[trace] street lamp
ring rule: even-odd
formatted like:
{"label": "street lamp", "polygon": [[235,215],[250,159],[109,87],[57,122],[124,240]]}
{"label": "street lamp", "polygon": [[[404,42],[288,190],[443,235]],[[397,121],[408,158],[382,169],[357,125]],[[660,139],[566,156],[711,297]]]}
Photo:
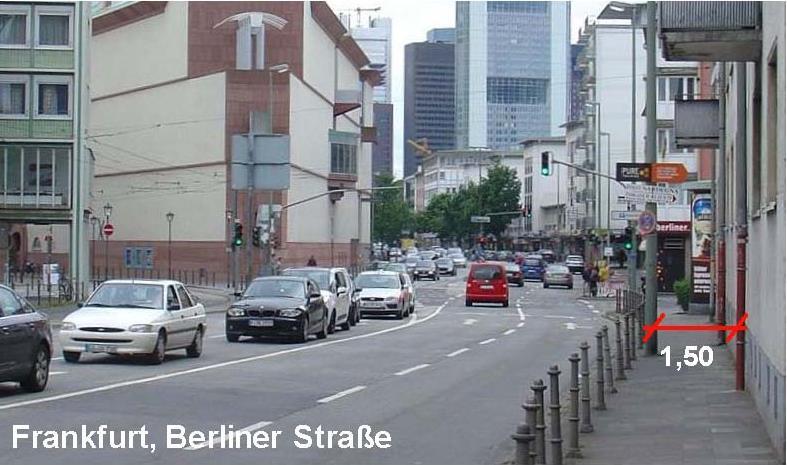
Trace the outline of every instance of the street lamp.
{"label": "street lamp", "polygon": [[[606,224],[607,234],[607,246],[609,246],[610,240],[611,216],[610,189],[611,190],[610,178],[607,176],[607,220]],[[610,176],[611,174],[611,148],[610,150],[611,142],[611,134],[608,132],[600,132],[600,135],[607,138],[607,148],[606,152],[607,164],[607,175]]]}
{"label": "street lamp", "polygon": [[172,279],[172,251],[171,247],[172,243],[172,223],[176,214],[169,212],[166,215],[166,219],[168,223],[168,273],[169,279]]}
{"label": "street lamp", "polygon": [[95,246],[97,226],[99,221],[97,217],[92,214],[89,219],[92,229],[91,253],[90,261],[91,267],[91,275],[94,270],[95,252]]}
{"label": "street lamp", "polygon": [[[594,132],[595,132],[594,143],[594,163],[596,172],[600,172],[600,154],[601,110],[601,103],[591,101],[585,103],[585,107],[593,110],[594,121],[595,125]],[[601,187],[599,176],[594,176],[594,190],[595,220],[594,222],[597,229],[600,222],[601,215],[600,200],[600,185]]]}
{"label": "street lamp", "polygon": [[[108,248],[109,236],[102,232],[105,242],[105,279],[108,279],[108,271],[109,259]],[[104,213],[105,217],[104,226],[108,225],[112,212],[113,208],[111,204],[107,202],[104,207]]]}

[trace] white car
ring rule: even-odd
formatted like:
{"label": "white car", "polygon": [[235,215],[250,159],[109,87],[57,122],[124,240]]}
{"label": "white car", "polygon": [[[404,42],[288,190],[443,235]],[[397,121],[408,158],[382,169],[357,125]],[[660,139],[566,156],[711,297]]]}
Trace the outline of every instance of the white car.
{"label": "white car", "polygon": [[393,314],[398,320],[409,316],[414,310],[414,302],[415,298],[412,285],[407,274],[393,271],[370,271],[359,274],[355,280],[356,290],[359,294],[359,300],[361,316],[370,315],[380,315]]}
{"label": "white car", "polygon": [[352,280],[346,269],[342,268],[302,267],[298,268],[288,268],[281,273],[285,276],[295,276],[309,278],[318,284],[329,313],[329,320],[328,333],[333,334],[338,325],[344,330],[349,330],[357,319],[350,311],[354,309],[352,305],[352,293],[353,289]]}
{"label": "white car", "polygon": [[102,353],[146,356],[151,364],[159,364],[163,362],[166,350],[185,349],[188,356],[194,358],[199,357],[202,352],[207,320],[204,307],[180,282],[165,280],[110,280],[101,284],[80,308],[66,317],[63,321],[59,335],[65,362],[77,363],[83,353]]}

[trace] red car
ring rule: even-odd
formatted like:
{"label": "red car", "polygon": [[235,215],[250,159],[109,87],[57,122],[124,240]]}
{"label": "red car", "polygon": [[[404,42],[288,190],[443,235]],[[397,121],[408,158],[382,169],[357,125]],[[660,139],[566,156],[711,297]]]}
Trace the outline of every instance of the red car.
{"label": "red car", "polygon": [[505,307],[509,307],[509,292],[507,280],[506,266],[504,264],[492,262],[485,262],[481,263],[472,263],[468,275],[466,286],[466,306],[472,306],[475,302],[490,303],[500,303]]}

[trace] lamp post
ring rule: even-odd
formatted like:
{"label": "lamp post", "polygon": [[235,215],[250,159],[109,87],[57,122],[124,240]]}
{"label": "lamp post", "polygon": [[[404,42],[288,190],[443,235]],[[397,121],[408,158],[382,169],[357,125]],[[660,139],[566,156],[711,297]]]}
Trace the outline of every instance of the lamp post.
{"label": "lamp post", "polygon": [[[109,236],[104,233],[105,247],[105,279],[107,279],[108,275],[109,262],[108,247]],[[104,207],[104,214],[105,218],[104,225],[111,224],[109,223],[113,208],[111,204],[107,202]]]}
{"label": "lamp post", "polygon": [[[611,215],[611,202],[610,194],[611,186],[609,177],[607,177],[607,219],[606,223],[607,235],[606,234],[607,242],[608,247],[610,243]],[[600,132],[600,135],[607,138],[606,156],[607,162],[606,172],[607,176],[611,176],[611,170],[610,172],[611,162],[611,134],[608,132]]]}
{"label": "lamp post", "polygon": [[96,232],[99,221],[97,217],[91,214],[89,220],[92,226],[92,231],[91,252],[90,261],[91,267],[90,271],[92,276],[94,269],[95,254],[95,250]]}
{"label": "lamp post", "polygon": [[172,223],[176,214],[169,212],[166,215],[166,219],[168,223],[168,275],[169,279],[172,279],[172,247],[171,249],[172,243]]}

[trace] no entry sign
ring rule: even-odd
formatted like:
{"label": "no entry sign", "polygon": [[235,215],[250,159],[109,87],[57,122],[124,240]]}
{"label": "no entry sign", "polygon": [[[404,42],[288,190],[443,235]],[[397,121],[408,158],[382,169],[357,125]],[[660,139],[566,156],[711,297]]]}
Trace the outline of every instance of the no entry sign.
{"label": "no entry sign", "polygon": [[104,236],[109,236],[113,235],[114,231],[114,226],[108,223],[103,226],[102,232],[103,231]]}

